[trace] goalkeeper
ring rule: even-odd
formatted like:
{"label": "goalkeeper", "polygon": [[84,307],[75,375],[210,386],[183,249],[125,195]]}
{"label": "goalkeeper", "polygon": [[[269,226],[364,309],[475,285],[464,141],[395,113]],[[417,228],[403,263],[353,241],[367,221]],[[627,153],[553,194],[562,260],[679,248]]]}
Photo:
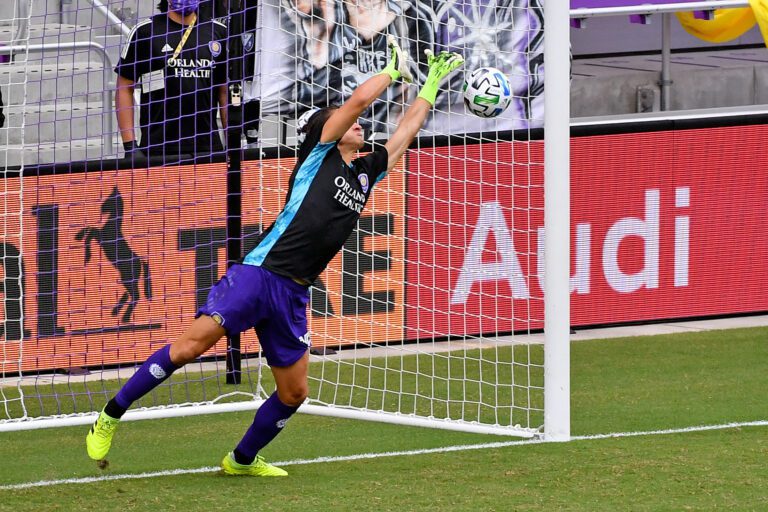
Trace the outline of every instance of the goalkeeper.
{"label": "goalkeeper", "polygon": [[286,204],[272,225],[259,236],[256,247],[238,264],[233,265],[213,288],[188,329],[175,342],[160,349],[148,359],[105,406],[86,437],[87,450],[91,459],[102,460],[107,455],[120,418],[132,404],[168,378],[174,371],[205,353],[225,334],[236,334],[254,327],[278,389],[259,408],[251,425],[235,449],[224,457],[221,463],[223,472],[230,475],[285,476],[287,472],[268,463],[258,454],[281,430],[308,395],[309,336],[307,330],[306,308],[309,298],[309,287],[341,248],[353,230],[375,184],[393,168],[418,133],[435,101],[441,81],[463,63],[463,57],[454,53],[428,54],[429,73],[426,82],[389,141],[383,147],[364,157],[355,157],[364,144],[363,131],[356,119],[395,80],[409,80],[407,59],[392,37],[389,42],[391,59],[386,68],[360,85],[342,106],[324,108],[313,114],[303,129],[305,137],[300,147],[298,161],[290,177]]}

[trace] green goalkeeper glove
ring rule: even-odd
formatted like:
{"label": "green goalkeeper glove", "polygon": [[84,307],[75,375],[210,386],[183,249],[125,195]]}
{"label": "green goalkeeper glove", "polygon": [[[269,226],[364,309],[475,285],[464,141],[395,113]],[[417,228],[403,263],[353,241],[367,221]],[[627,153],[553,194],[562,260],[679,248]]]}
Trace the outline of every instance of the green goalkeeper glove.
{"label": "green goalkeeper glove", "polygon": [[387,39],[391,57],[389,64],[378,74],[386,74],[390,76],[393,82],[401,78],[408,83],[412,82],[412,76],[409,70],[408,63],[408,54],[404,52],[399,46],[396,39],[393,35],[389,35]]}
{"label": "green goalkeeper glove", "polygon": [[440,84],[445,77],[463,64],[464,59],[459,53],[443,51],[436,56],[430,49],[424,50],[428,58],[428,64],[429,70],[427,78],[418,96],[426,100],[432,105],[434,105]]}

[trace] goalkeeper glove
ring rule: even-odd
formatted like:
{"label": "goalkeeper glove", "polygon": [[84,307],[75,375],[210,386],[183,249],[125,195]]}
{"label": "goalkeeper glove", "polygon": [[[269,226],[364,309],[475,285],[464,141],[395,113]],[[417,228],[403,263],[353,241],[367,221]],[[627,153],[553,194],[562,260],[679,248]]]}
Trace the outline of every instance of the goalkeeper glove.
{"label": "goalkeeper glove", "polygon": [[429,70],[427,78],[418,96],[426,100],[432,105],[434,105],[441,81],[452,72],[463,64],[464,59],[459,53],[443,51],[436,56],[430,49],[424,50],[428,58],[428,64]]}
{"label": "goalkeeper glove", "polygon": [[389,64],[378,74],[386,74],[390,76],[393,82],[400,78],[409,83],[413,81],[408,65],[409,58],[407,53],[402,50],[399,46],[396,39],[393,35],[389,35],[387,39],[391,57]]}

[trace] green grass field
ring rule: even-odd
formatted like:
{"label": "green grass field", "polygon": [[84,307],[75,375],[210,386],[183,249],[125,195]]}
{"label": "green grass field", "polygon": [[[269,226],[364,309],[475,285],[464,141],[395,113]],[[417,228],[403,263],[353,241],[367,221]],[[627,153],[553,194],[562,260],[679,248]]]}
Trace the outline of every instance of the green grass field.
{"label": "green grass field", "polygon": [[[224,454],[233,447],[252,418],[251,412],[123,423],[118,432],[107,472],[99,470],[86,456],[83,442],[87,427],[0,433],[0,510],[246,510],[465,510],[469,511],[516,510],[768,510],[768,425],[664,434],[576,440],[568,443],[528,443],[506,438],[298,415],[264,454],[270,461],[282,462],[291,475],[285,479],[226,478],[213,471]],[[572,344],[572,434],[578,437],[768,420],[768,327],[580,342]],[[52,485],[14,490],[2,487],[36,481],[96,477],[96,481]],[[99,477],[149,473],[145,478],[104,480]],[[196,469],[196,473],[150,475],[155,472]]]}

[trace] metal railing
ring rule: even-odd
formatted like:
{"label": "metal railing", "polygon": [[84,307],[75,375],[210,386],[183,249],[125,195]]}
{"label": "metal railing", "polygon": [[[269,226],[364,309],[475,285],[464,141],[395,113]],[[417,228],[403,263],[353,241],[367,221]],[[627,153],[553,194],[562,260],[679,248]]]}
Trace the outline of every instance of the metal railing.
{"label": "metal railing", "polygon": [[118,17],[111,11],[99,0],[88,0],[95,9],[105,16],[108,22],[112,25],[117,28],[124,37],[128,36],[131,30],[128,26],[124,24],[122,20]]}
{"label": "metal railing", "polygon": [[627,6],[592,8],[579,8],[570,10],[570,19],[583,21],[589,18],[610,16],[629,15],[649,16],[655,14],[662,14],[662,28],[661,47],[662,61],[659,84],[661,96],[660,101],[660,109],[664,111],[669,109],[671,104],[671,87],[673,83],[671,79],[671,14],[677,12],[695,12],[710,13],[717,9],[741,8],[751,6],[748,0],[711,0],[707,1],[685,2],[659,4],[650,4]]}
{"label": "metal railing", "polygon": [[15,43],[20,40],[24,40],[28,39],[29,25],[29,0],[14,0],[15,2],[14,6],[15,10],[15,17],[18,21],[17,30],[12,39],[12,43]]}
{"label": "metal railing", "polygon": [[724,9],[746,7],[750,5],[748,0],[710,0],[706,1],[686,2],[625,6],[592,8],[584,8],[570,9],[570,18],[582,19],[594,17],[598,17],[622,15],[647,15],[680,12],[703,11],[712,11],[716,9]]}
{"label": "metal railing", "polygon": [[51,50],[78,50],[89,49],[94,51],[100,56],[103,66],[102,114],[103,124],[102,140],[107,156],[114,155],[114,145],[113,134],[114,126],[111,105],[111,101],[113,85],[111,84],[112,72],[112,62],[104,46],[92,41],[82,41],[80,42],[65,42],[44,44],[24,45],[17,44],[0,47],[0,55],[12,55],[18,52],[40,53]]}

